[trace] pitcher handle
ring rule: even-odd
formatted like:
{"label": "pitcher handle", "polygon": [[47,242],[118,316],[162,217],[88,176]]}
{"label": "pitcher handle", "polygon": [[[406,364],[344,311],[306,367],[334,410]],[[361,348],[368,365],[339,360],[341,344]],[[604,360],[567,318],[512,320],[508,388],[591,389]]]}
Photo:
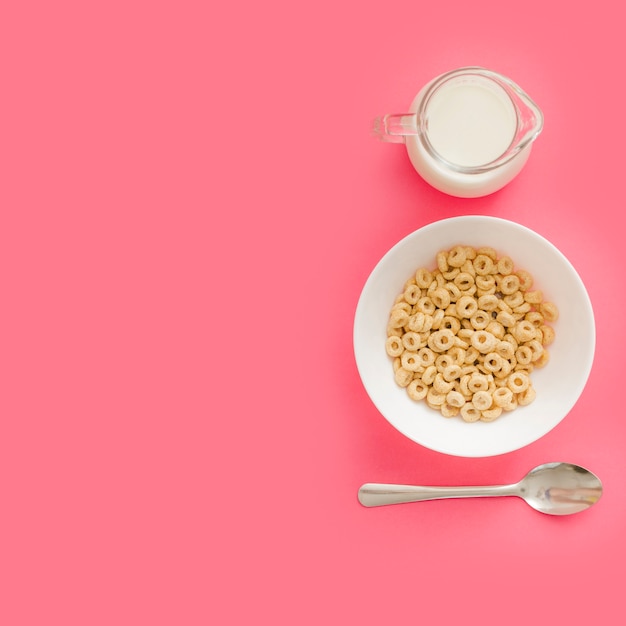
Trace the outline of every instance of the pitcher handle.
{"label": "pitcher handle", "polygon": [[417,114],[413,113],[407,114],[388,114],[375,118],[372,128],[372,132],[382,141],[394,143],[403,143],[406,136],[418,135],[420,132],[417,122]]}

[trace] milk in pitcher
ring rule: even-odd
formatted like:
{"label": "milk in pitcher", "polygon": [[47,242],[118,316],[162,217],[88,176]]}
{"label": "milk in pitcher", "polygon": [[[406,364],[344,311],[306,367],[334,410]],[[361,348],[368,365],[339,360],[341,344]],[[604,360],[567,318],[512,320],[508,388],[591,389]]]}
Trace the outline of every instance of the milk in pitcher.
{"label": "milk in pitcher", "polygon": [[503,187],[517,175],[528,159],[533,141],[542,129],[543,115],[536,105],[515,83],[497,73],[481,68],[469,67],[443,74],[426,85],[415,98],[407,114],[389,115],[376,119],[375,132],[385,141],[405,143],[410,160],[419,174],[434,187],[451,195],[463,197],[475,197],[489,194]]}

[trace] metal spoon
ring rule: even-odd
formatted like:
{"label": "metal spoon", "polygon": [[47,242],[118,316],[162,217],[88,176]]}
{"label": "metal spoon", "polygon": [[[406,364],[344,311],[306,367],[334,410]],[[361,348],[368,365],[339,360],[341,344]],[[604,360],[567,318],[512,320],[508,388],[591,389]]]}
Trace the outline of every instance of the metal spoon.
{"label": "metal spoon", "polygon": [[371,507],[446,498],[488,497],[497,496],[516,496],[525,500],[531,507],[543,513],[554,515],[566,515],[583,511],[597,502],[602,494],[602,484],[598,477],[583,467],[567,463],[548,463],[539,466],[529,472],[520,482],[509,485],[485,486],[435,487],[367,483],[360,487],[358,494],[359,502],[366,507]]}

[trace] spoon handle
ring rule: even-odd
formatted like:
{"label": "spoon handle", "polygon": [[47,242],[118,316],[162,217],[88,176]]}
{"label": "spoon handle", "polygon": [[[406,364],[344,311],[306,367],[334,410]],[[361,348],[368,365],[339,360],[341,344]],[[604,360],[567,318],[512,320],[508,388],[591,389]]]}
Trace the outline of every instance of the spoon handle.
{"label": "spoon handle", "polygon": [[482,486],[434,487],[390,484],[368,483],[361,486],[358,492],[358,499],[363,506],[372,507],[447,498],[461,498],[507,496],[517,495],[515,485]]}

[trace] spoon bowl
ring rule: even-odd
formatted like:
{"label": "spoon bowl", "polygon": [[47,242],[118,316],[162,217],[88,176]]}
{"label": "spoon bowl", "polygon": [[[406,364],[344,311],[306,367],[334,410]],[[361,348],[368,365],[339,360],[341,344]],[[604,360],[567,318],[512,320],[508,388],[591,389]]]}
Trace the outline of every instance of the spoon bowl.
{"label": "spoon bowl", "polygon": [[508,496],[516,496],[521,498],[534,509],[543,513],[553,515],[566,515],[580,512],[589,508],[599,500],[603,490],[601,481],[595,474],[583,467],[568,463],[547,463],[534,468],[518,483],[507,485],[447,487],[434,487],[369,483],[362,485],[358,493],[358,499],[363,506],[370,507],[437,499],[454,498]]}
{"label": "spoon bowl", "polygon": [[602,494],[602,484],[598,477],[588,470],[577,465],[566,463],[548,463],[531,470],[517,485],[517,495],[522,498],[532,507],[541,512],[554,515],[565,515],[579,512],[588,508],[597,502]]}

